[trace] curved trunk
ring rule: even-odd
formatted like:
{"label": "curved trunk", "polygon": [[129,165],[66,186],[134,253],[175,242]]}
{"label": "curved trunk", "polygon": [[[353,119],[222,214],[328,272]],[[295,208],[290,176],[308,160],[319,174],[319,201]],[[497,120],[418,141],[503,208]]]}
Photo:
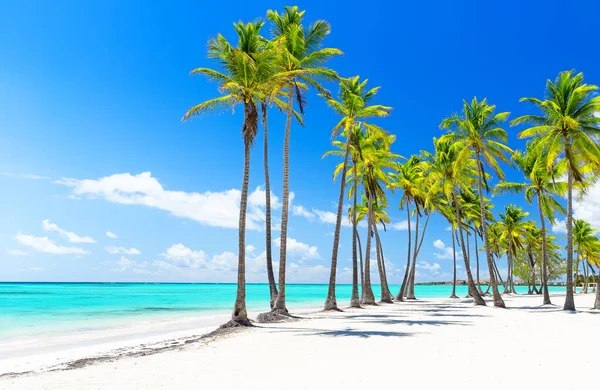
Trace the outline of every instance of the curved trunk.
{"label": "curved trunk", "polygon": [[346,125],[347,136],[344,159],[341,177],[339,197],[338,198],[338,205],[332,252],[330,275],[329,281],[328,294],[324,306],[324,310],[338,310],[335,293],[336,280],[337,262],[339,247],[339,242],[343,208],[343,203],[345,190],[348,161],[350,146],[350,141],[351,137],[350,132],[350,127]]}
{"label": "curved trunk", "polygon": [[475,228],[475,227],[473,228],[474,234],[475,247],[476,267],[477,288],[480,294],[484,294],[481,288],[480,279],[479,257],[478,253],[477,232]]}
{"label": "curved trunk", "polygon": [[456,257],[456,247],[455,238],[454,233],[455,235],[455,230],[456,229],[452,228],[452,234],[451,232],[452,238],[453,260],[453,276],[452,293],[450,297],[451,298],[458,298],[458,296],[456,296],[456,280],[457,276]]}
{"label": "curved trunk", "polygon": [[[354,176],[353,207],[352,212],[352,226],[353,230],[352,249],[352,290],[350,304],[351,307],[361,307],[358,292],[358,282],[357,249],[357,241],[358,233],[356,219],[357,194],[358,184],[356,161],[353,162]],[[361,269],[362,267],[362,258],[361,260]],[[362,282],[362,275],[361,280]]]}
{"label": "curved trunk", "polygon": [[[473,303],[476,305],[486,306],[485,300],[482,297],[477,290],[473,280],[464,238],[462,226],[461,222],[462,218],[460,210],[460,204],[455,190],[453,188],[452,194],[453,198],[456,217],[463,257],[465,269],[467,274],[468,289],[473,299]],[[492,277],[493,268],[491,268],[490,277]]]}
{"label": "curved trunk", "polygon": [[596,292],[595,301],[593,309],[600,310],[600,285],[598,285],[600,282],[600,266],[599,269],[598,277],[596,280],[596,286],[595,290]]}
{"label": "curved trunk", "polygon": [[586,294],[588,293],[588,275],[587,264],[587,260],[584,260],[583,265],[584,276],[584,280],[583,293]]}
{"label": "curved trunk", "polygon": [[270,308],[273,309],[277,294],[277,289],[274,276],[272,261],[272,255],[271,212],[270,189],[270,183],[268,163],[268,126],[267,107],[264,101],[261,105],[264,131],[264,161],[265,183],[265,207],[266,229],[266,263],[268,280],[270,292]]}
{"label": "curved trunk", "polygon": [[530,263],[532,270],[532,293],[537,294],[538,294],[538,291],[536,285],[535,260],[531,249],[528,245],[528,258],[529,256]]}
{"label": "curved trunk", "polygon": [[238,261],[237,284],[237,293],[231,320],[236,323],[244,325],[250,325],[247,315],[246,304],[245,265],[245,239],[246,215],[248,196],[249,175],[250,167],[250,144],[245,142],[244,153],[244,170],[240,206],[239,221],[238,244]]}
{"label": "curved trunk", "polygon": [[482,181],[483,179],[482,164],[479,150],[476,153],[477,160],[478,180],[478,187],[480,208],[481,228],[482,226],[484,244],[490,277],[490,283],[492,287],[494,307],[506,308],[505,304],[499,292],[495,276],[493,271],[494,267],[489,241],[487,226],[487,222],[485,216],[485,210],[483,194]]}
{"label": "curved trunk", "polygon": [[[469,262],[469,266],[470,264],[470,253],[471,255],[470,248],[470,241],[468,236],[467,234],[466,241],[466,250],[467,258]],[[467,294],[464,298],[471,298],[473,297],[472,292],[472,288],[469,283],[468,286],[468,290]],[[468,224],[465,230],[468,235]],[[473,279],[473,288],[475,288],[475,283]],[[469,267],[469,271],[471,271],[470,269]]]}
{"label": "curved trunk", "polygon": [[285,294],[286,288],[285,282],[286,276],[287,235],[288,214],[289,206],[289,147],[291,123],[293,112],[293,90],[291,85],[289,86],[288,107],[284,139],[283,162],[283,180],[282,203],[281,231],[280,234],[280,251],[279,274],[279,291],[274,306],[274,310],[279,311],[288,312],[286,305],[286,298]]}
{"label": "curved trunk", "polygon": [[[567,223],[567,264],[566,287],[566,296],[564,306],[564,310],[575,310],[575,306],[573,290],[573,241],[572,230],[573,226],[572,203],[573,177],[570,165],[568,168],[568,191],[567,198],[568,200],[567,217],[566,225]],[[570,147],[568,141],[565,139],[565,149],[569,151]]]}
{"label": "curved trunk", "polygon": [[360,283],[361,287],[361,292],[364,288],[364,269],[363,262],[362,247],[361,243],[360,236],[357,229],[356,234],[356,238],[358,245],[359,261],[361,262],[359,263],[360,269],[360,275],[361,279]]}
{"label": "curved trunk", "polygon": [[414,253],[412,261],[412,265],[410,269],[408,284],[408,290],[406,294],[407,299],[414,300],[416,299],[414,292],[414,284],[416,269],[416,255],[417,247],[419,240],[419,208],[417,205],[415,216],[416,214],[415,220],[416,218],[415,227],[415,244],[413,250]]}
{"label": "curved trunk", "polygon": [[381,286],[381,301],[388,303],[393,303],[393,298],[390,292],[387,280],[385,269],[383,253],[380,238],[378,232],[377,225],[374,223],[373,225],[375,237],[378,266],[379,273]]}
{"label": "curved trunk", "polygon": [[370,278],[370,254],[371,238],[372,222],[370,216],[372,213],[372,205],[371,194],[367,192],[368,210],[368,224],[367,233],[366,248],[365,259],[364,282],[364,287],[362,292],[362,296],[361,303],[367,305],[376,305],[375,299],[372,290]]}
{"label": "curved trunk", "polygon": [[541,203],[540,194],[538,191],[538,207],[540,215],[542,238],[541,248],[542,252],[542,279],[543,301],[543,305],[547,305],[551,304],[548,287],[547,261],[547,244],[545,223],[545,219]]}
{"label": "curved trunk", "polygon": [[404,299],[406,289],[406,285],[410,268],[411,250],[411,224],[409,204],[407,200],[406,205],[407,214],[408,234],[408,246],[407,263],[403,279],[400,290],[396,297],[396,301],[403,301]]}

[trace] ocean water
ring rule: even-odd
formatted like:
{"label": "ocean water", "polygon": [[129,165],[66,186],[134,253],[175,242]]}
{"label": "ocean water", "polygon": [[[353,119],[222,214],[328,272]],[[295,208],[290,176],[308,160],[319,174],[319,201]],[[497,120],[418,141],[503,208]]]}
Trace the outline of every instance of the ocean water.
{"label": "ocean water", "polygon": [[[104,327],[108,324],[122,325],[142,320],[227,313],[231,310],[235,298],[236,284],[155,284],[133,283],[0,283],[0,338],[22,335],[46,334],[61,331],[91,330]],[[287,305],[290,311],[301,308],[320,307],[324,302],[327,292],[327,285],[311,284],[291,284],[286,287]],[[249,311],[266,311],[269,307],[269,290],[267,284],[247,284],[247,306]],[[416,285],[415,292],[416,298],[447,298],[451,292],[451,286],[438,286]],[[338,285],[336,290],[339,307],[348,305],[351,292],[351,285]],[[457,295],[466,296],[467,286],[457,286]],[[379,285],[372,285],[375,296],[379,295]],[[389,285],[393,294],[397,293],[399,286]],[[517,287],[518,293],[527,293],[526,287]],[[564,291],[564,288],[552,287],[556,291]]]}

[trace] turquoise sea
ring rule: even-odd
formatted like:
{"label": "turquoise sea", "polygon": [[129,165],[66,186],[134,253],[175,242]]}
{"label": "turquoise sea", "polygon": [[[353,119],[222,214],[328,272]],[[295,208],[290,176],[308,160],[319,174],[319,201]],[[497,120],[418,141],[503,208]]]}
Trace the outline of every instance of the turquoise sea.
{"label": "turquoise sea", "polygon": [[[0,338],[12,336],[70,330],[91,329],[104,326],[108,323],[123,324],[142,320],[180,316],[194,316],[206,314],[225,313],[231,310],[236,291],[236,284],[154,284],[132,283],[0,283]],[[287,286],[287,304],[290,311],[301,308],[320,307],[326,298],[327,285],[313,284],[292,284]],[[266,311],[269,306],[269,292],[267,284],[248,284],[247,289],[247,305],[249,311]],[[451,292],[451,286],[436,286],[416,285],[415,289],[417,298],[447,298]],[[338,306],[343,307],[348,305],[351,289],[351,285],[337,285]],[[467,291],[466,286],[457,286],[458,296],[465,296]],[[393,294],[397,293],[399,286],[389,285]],[[373,285],[373,290],[377,298],[379,291],[379,285]],[[517,287],[518,293],[527,293],[526,287]],[[564,287],[553,287],[554,291],[564,291]]]}

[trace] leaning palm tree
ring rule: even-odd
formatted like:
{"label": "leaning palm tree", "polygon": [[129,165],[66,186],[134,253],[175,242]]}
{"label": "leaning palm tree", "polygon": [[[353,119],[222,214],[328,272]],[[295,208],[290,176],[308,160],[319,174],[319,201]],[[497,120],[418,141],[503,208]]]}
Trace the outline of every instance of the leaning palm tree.
{"label": "leaning palm tree", "polygon": [[514,265],[514,260],[517,255],[517,251],[524,248],[524,239],[526,232],[527,222],[523,220],[529,213],[523,211],[521,208],[511,204],[505,207],[505,213],[499,213],[500,218],[498,224],[499,230],[501,234],[500,239],[506,247],[507,260],[508,264],[507,286],[504,293],[515,293],[513,273]]}
{"label": "leaning palm tree", "polygon": [[334,236],[328,294],[324,306],[324,310],[338,310],[335,294],[338,249],[343,210],[343,205],[348,163],[353,135],[354,127],[364,128],[375,136],[384,136],[387,132],[374,125],[370,124],[365,120],[375,117],[383,117],[389,115],[391,107],[379,105],[368,105],[377,93],[380,87],[366,89],[367,80],[361,81],[357,76],[340,81],[339,99],[330,98],[326,100],[328,104],[336,113],[342,117],[333,130],[333,136],[337,136],[341,132],[346,138],[344,152],[344,159],[341,172],[340,190],[338,200],[338,206]]}
{"label": "leaning palm tree", "polygon": [[594,85],[588,85],[583,82],[583,73],[574,74],[573,70],[560,72],[555,81],[547,80],[546,85],[546,101],[535,98],[523,98],[519,101],[531,102],[541,111],[541,115],[528,115],[522,116],[512,121],[511,125],[527,123],[533,126],[519,133],[519,138],[525,138],[536,137],[536,145],[544,152],[546,168],[550,170],[561,160],[566,160],[567,180],[567,286],[564,310],[575,310],[573,291],[573,222],[572,199],[574,183],[584,183],[589,173],[590,164],[597,170],[600,165],[600,149],[596,141],[600,135],[600,119],[597,115],[600,111],[600,96],[595,96],[595,91],[599,88]]}
{"label": "leaning palm tree", "polygon": [[[411,268],[412,241],[411,222],[412,215],[410,207],[412,203],[416,210],[420,209],[424,206],[423,201],[421,184],[424,180],[422,169],[418,156],[412,156],[403,163],[396,163],[395,171],[390,174],[391,181],[390,188],[402,190],[403,195],[400,201],[399,209],[406,208],[408,229],[408,237],[407,262],[403,279],[399,292],[396,296],[396,300],[403,301],[408,288],[407,284]],[[415,242],[415,248],[419,243]]]}
{"label": "leaning palm tree", "polygon": [[[466,219],[464,215],[466,202],[463,201],[470,192],[477,173],[472,150],[446,139],[434,139],[435,155],[427,154],[425,162],[429,179],[433,183],[430,191],[443,193],[453,211],[453,229],[458,231],[460,239],[459,243],[462,249],[462,253],[465,266],[470,294],[473,298],[476,305],[485,305],[485,302],[477,290],[472,275],[470,268],[469,254],[464,239],[463,229]],[[475,197],[471,193],[471,198]]]}
{"label": "leaning palm tree", "polygon": [[524,191],[527,202],[531,205],[533,197],[536,197],[541,226],[542,287],[543,293],[543,305],[551,304],[548,287],[547,272],[547,256],[546,221],[546,217],[553,226],[556,221],[555,215],[557,211],[563,214],[567,212],[554,196],[564,196],[567,191],[567,183],[561,179],[566,173],[566,164],[562,163],[547,168],[544,154],[537,148],[533,142],[528,142],[525,152],[517,151],[512,158],[516,166],[526,178],[527,182],[523,183],[506,182],[498,184],[495,188],[495,193],[514,192]]}
{"label": "leaning palm tree", "polygon": [[275,72],[273,52],[269,50],[265,50],[264,41],[259,35],[264,22],[257,21],[245,24],[240,22],[234,24],[235,29],[238,36],[238,44],[234,47],[220,34],[208,42],[208,57],[217,61],[221,69],[199,68],[193,70],[191,74],[202,74],[219,83],[219,88],[223,96],[211,99],[193,107],[183,116],[182,121],[186,120],[193,116],[219,111],[242,103],[244,107],[244,119],[242,129],[242,135],[244,143],[244,169],[240,205],[239,221],[238,270],[237,293],[231,320],[227,325],[250,325],[247,315],[245,298],[246,294],[245,277],[245,234],[250,164],[250,151],[258,129],[258,112],[257,103],[264,100],[266,86],[275,80],[280,79],[282,75]]}
{"label": "leaning palm tree", "polygon": [[321,47],[322,42],[330,31],[330,26],[325,20],[319,20],[313,23],[307,29],[302,25],[304,12],[299,10],[297,6],[286,6],[282,14],[269,10],[266,17],[274,23],[273,32],[273,40],[277,42],[280,48],[277,63],[281,72],[287,72],[289,76],[286,81],[287,97],[287,114],[284,137],[283,156],[283,180],[281,230],[280,235],[279,290],[273,310],[282,313],[287,313],[285,289],[287,244],[287,232],[289,201],[289,146],[291,123],[293,116],[293,104],[295,99],[299,107],[299,112],[303,114],[304,98],[298,82],[303,82],[312,86],[322,93],[329,93],[320,85],[319,80],[337,80],[338,76],[335,71],[323,67],[324,63],[333,56],[343,54],[338,49],[326,48]]}
{"label": "leaning palm tree", "polygon": [[[358,167],[357,172],[363,187],[366,199],[367,211],[367,234],[365,254],[365,264],[364,279],[361,303],[371,305],[375,304],[375,300],[372,291],[370,279],[370,257],[371,237],[375,234],[376,228],[375,224],[379,222],[374,212],[378,208],[385,198],[385,192],[384,188],[389,184],[390,176],[389,178],[388,170],[393,168],[395,164],[394,160],[399,157],[389,151],[389,146],[395,137],[393,136],[376,137],[380,140],[366,145],[361,151],[362,158]],[[392,296],[387,285],[387,279],[385,273],[384,265],[378,264],[381,286],[381,300],[384,302],[392,302]],[[376,249],[378,237],[376,236]]]}
{"label": "leaning palm tree", "polygon": [[501,126],[508,116],[509,112],[495,113],[495,106],[487,104],[487,98],[479,102],[475,96],[469,105],[468,101],[463,101],[462,113],[453,115],[444,119],[439,126],[443,129],[447,129],[451,131],[442,137],[472,150],[474,154],[478,176],[477,185],[481,214],[481,226],[493,293],[494,306],[504,308],[505,304],[501,297],[493,271],[493,261],[488,236],[483,191],[484,184],[488,188],[484,163],[490,166],[500,180],[504,180],[504,175],[498,163],[498,158],[510,165],[510,161],[506,155],[508,153],[512,154],[512,150],[506,145],[507,139],[507,133]]}

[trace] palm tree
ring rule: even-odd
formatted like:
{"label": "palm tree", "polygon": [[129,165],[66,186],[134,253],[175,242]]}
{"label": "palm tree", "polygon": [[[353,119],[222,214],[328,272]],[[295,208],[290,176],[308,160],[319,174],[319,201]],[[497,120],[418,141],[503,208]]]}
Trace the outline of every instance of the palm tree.
{"label": "palm tree", "polygon": [[484,181],[488,189],[484,166],[484,162],[492,169],[500,180],[504,180],[504,175],[498,163],[498,158],[510,165],[510,161],[506,156],[507,152],[512,154],[512,150],[506,145],[507,139],[507,132],[500,126],[508,118],[509,112],[495,113],[495,106],[487,104],[487,98],[479,102],[475,96],[469,105],[468,101],[463,101],[462,114],[455,114],[444,119],[440,125],[441,129],[447,129],[451,131],[442,137],[474,151],[478,176],[477,185],[481,214],[481,225],[486,256],[490,273],[490,282],[492,286],[494,306],[504,308],[505,304],[500,295],[493,271],[493,262],[488,235],[487,222],[485,218],[483,190]]}
{"label": "palm tree", "polygon": [[511,204],[505,207],[505,213],[499,213],[500,219],[498,223],[499,230],[501,234],[500,239],[506,247],[506,251],[508,264],[507,287],[505,289],[504,293],[515,293],[513,276],[514,260],[517,255],[517,250],[524,248],[524,239],[526,226],[527,224],[523,219],[530,213],[523,212],[521,208]]}
{"label": "palm tree", "polygon": [[[407,284],[411,267],[411,256],[412,252],[411,247],[412,243],[411,222],[412,217],[410,207],[411,204],[415,205],[415,208],[422,208],[423,202],[421,183],[424,181],[420,161],[417,156],[412,156],[403,163],[396,163],[395,172],[390,173],[391,183],[390,187],[393,189],[401,189],[403,193],[400,203],[399,208],[402,209],[406,208],[408,229],[408,246],[407,263],[404,276],[399,293],[396,296],[396,300],[403,301],[406,292],[408,291]],[[419,244],[415,241],[415,247]]]}
{"label": "palm tree", "polygon": [[[573,243],[577,254],[575,272],[577,276],[578,268],[578,265],[580,261],[584,264],[584,273],[587,273],[586,270],[590,260],[594,263],[598,262],[600,258],[600,239],[596,236],[597,230],[593,228],[588,222],[577,218],[574,222],[574,226]],[[585,277],[584,292],[587,292],[587,276]],[[578,280],[576,276],[574,280]]]}
{"label": "palm tree", "polygon": [[[371,237],[376,233],[376,224],[379,222],[375,212],[381,210],[385,197],[384,185],[389,185],[390,178],[387,171],[395,166],[394,160],[399,156],[394,154],[389,151],[389,147],[395,138],[395,136],[384,135],[378,131],[375,137],[376,142],[366,144],[361,151],[362,158],[358,166],[357,173],[361,180],[363,186],[366,199],[367,211],[367,236],[365,254],[365,265],[363,289],[361,303],[374,305],[375,303],[370,280],[370,255]],[[387,302],[391,302],[392,298],[387,285],[387,280],[383,264],[378,264],[378,268],[380,276],[382,301]],[[360,220],[361,216],[360,208],[356,219]],[[376,245],[379,240],[376,234]]]}
{"label": "palm tree", "polygon": [[287,232],[289,201],[289,146],[291,123],[293,115],[293,104],[296,99],[301,115],[304,111],[304,98],[299,85],[299,81],[312,86],[323,93],[329,93],[319,84],[319,80],[337,80],[337,74],[332,70],[321,66],[333,56],[343,54],[337,49],[321,48],[322,41],[330,32],[330,25],[325,20],[318,20],[306,28],[302,25],[304,12],[299,10],[297,6],[286,6],[282,14],[269,10],[266,17],[274,23],[273,33],[274,39],[280,47],[277,63],[283,73],[287,72],[289,76],[286,81],[287,91],[287,114],[284,138],[283,165],[282,216],[281,221],[279,277],[279,291],[273,310],[283,313],[287,313],[285,289],[287,245]]}
{"label": "palm tree", "polygon": [[245,233],[250,163],[250,150],[258,129],[258,115],[257,103],[264,100],[266,87],[274,81],[281,79],[282,75],[275,72],[273,51],[265,49],[265,42],[259,35],[264,23],[259,21],[248,23],[233,23],[238,37],[238,43],[235,48],[220,34],[208,42],[208,57],[217,61],[221,69],[199,68],[193,70],[190,74],[202,74],[219,83],[219,89],[224,96],[211,99],[193,107],[182,117],[183,122],[193,116],[218,111],[242,103],[244,107],[244,120],[242,128],[242,134],[244,142],[244,169],[240,205],[239,223],[238,270],[237,293],[231,320],[227,325],[250,325],[247,315],[245,297]]}
{"label": "palm tree", "polygon": [[485,302],[477,290],[474,283],[470,268],[469,254],[466,248],[463,232],[464,219],[463,215],[466,202],[462,202],[470,191],[476,172],[475,163],[472,157],[473,153],[469,148],[464,148],[458,143],[454,143],[446,139],[434,139],[435,155],[426,154],[425,164],[427,168],[429,180],[433,183],[430,191],[443,193],[453,211],[453,228],[457,229],[460,237],[459,245],[461,246],[469,288],[469,293],[473,297],[475,305],[485,305]]}
{"label": "palm tree", "polygon": [[597,168],[600,164],[600,150],[597,144],[597,139],[600,134],[600,117],[595,116],[600,110],[600,96],[593,96],[598,87],[594,85],[588,85],[583,82],[583,73],[575,74],[572,70],[560,72],[554,82],[547,80],[546,85],[546,101],[535,98],[523,98],[519,100],[532,103],[541,111],[542,115],[528,115],[522,116],[512,121],[511,125],[527,123],[533,126],[519,133],[519,138],[525,138],[536,137],[536,144],[543,152],[546,166],[549,170],[562,159],[566,160],[567,180],[567,288],[564,310],[575,310],[573,291],[573,227],[572,196],[574,182],[583,184],[589,171],[589,163]]}
{"label": "palm tree", "polygon": [[451,202],[446,198],[438,205],[437,210],[450,224],[450,229],[452,241],[453,259],[453,277],[452,292],[449,298],[459,298],[456,294],[457,267],[456,260],[456,225],[457,227],[456,218],[454,212],[455,209]]}
{"label": "palm tree", "polygon": [[553,226],[556,221],[555,212],[567,213],[554,195],[564,196],[567,190],[567,183],[560,179],[566,172],[566,164],[561,163],[547,169],[545,157],[532,142],[528,142],[525,152],[517,151],[512,158],[517,168],[522,172],[526,179],[527,183],[515,183],[511,182],[499,183],[495,189],[496,193],[524,191],[527,202],[531,205],[533,197],[537,197],[537,204],[540,217],[541,228],[542,276],[543,305],[551,304],[548,288],[547,271],[547,244],[545,219],[547,218]]}
{"label": "palm tree", "polygon": [[364,128],[371,132],[386,134],[383,130],[366,122],[365,119],[376,117],[383,117],[389,115],[391,107],[368,104],[377,93],[380,87],[366,89],[367,80],[361,81],[357,76],[340,81],[339,100],[331,98],[326,100],[329,106],[342,118],[333,129],[334,136],[342,132],[346,137],[344,152],[344,159],[341,174],[340,191],[338,201],[338,206],[334,236],[328,294],[324,306],[325,310],[338,310],[335,294],[335,288],[339,240],[342,218],[344,194],[349,155],[351,150],[351,144],[354,127]]}

